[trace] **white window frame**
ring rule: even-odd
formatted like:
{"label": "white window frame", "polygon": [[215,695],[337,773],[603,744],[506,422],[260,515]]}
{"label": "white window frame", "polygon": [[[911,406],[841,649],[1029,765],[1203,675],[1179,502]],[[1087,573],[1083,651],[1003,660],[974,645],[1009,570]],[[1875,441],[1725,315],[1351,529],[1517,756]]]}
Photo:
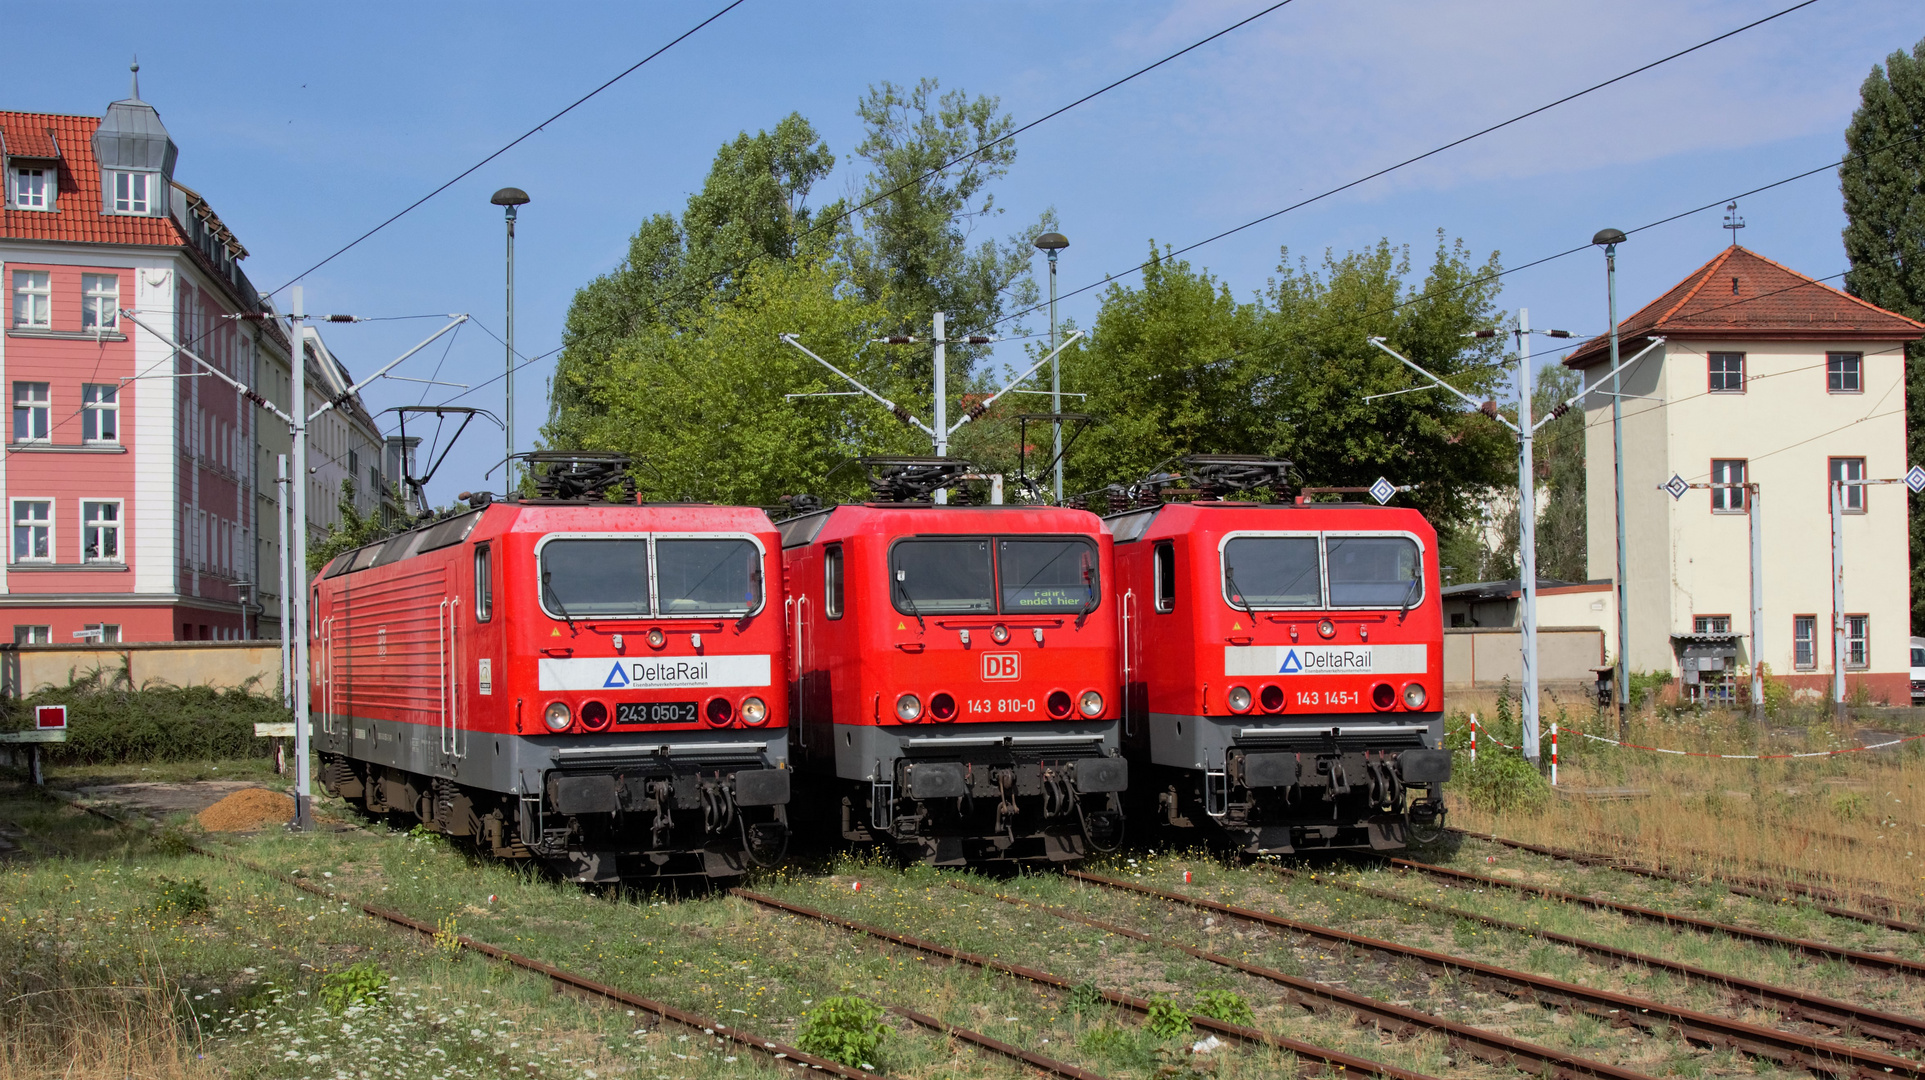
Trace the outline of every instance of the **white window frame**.
{"label": "white window frame", "polygon": [[13,306],[10,326],[22,329],[51,329],[51,272],[46,270],[14,269],[12,277]]}
{"label": "white window frame", "polygon": [[[1817,622],[1817,615],[1793,615],[1793,670],[1809,671],[1818,669],[1817,636],[1816,632]],[[1809,659],[1801,662],[1798,654],[1801,641],[1800,630],[1809,631],[1802,639],[1808,652]]]}
{"label": "white window frame", "polygon": [[122,624],[88,623],[83,625],[83,630],[100,632],[92,640],[97,644],[116,644],[121,642]]}
{"label": "white window frame", "polygon": [[[15,624],[14,629],[14,636],[15,644],[51,644],[51,627],[47,625],[25,624]],[[27,631],[23,636],[22,631]]]}
{"label": "white window frame", "polygon": [[1730,634],[1730,616],[1726,615],[1693,615],[1693,634]]}
{"label": "white window frame", "polygon": [[[12,443],[17,444],[45,444],[51,441],[51,383],[24,380],[13,382],[13,422]],[[23,388],[40,388],[43,397],[22,397]],[[26,428],[27,433],[23,435],[21,422],[23,409],[28,421]]]}
{"label": "white window frame", "polygon": [[[14,209],[39,212],[49,212],[55,209],[54,203],[57,192],[57,169],[44,166],[16,166],[9,175],[11,195],[9,203]],[[38,191],[29,194],[27,180],[30,175],[39,181]]]}
{"label": "white window frame", "polygon": [[[1827,353],[1826,374],[1827,392],[1833,394],[1859,394],[1864,392],[1864,359],[1862,353]],[[1852,385],[1848,387],[1843,385],[1846,373],[1844,364],[1851,364],[1850,372]],[[1833,387],[1834,377],[1839,385]],[[1835,372],[1834,365],[1840,365]]]}
{"label": "white window frame", "polygon": [[1846,639],[1845,666],[1846,670],[1866,670],[1870,665],[1869,630],[1869,615],[1860,613],[1845,615]]}
{"label": "white window frame", "polygon": [[109,212],[118,215],[143,216],[153,216],[156,204],[155,191],[158,174],[144,171],[126,170],[109,170],[108,183],[110,206]]}
{"label": "white window frame", "polygon": [[[97,384],[87,383],[82,385],[82,443],[97,445],[119,445],[119,417],[118,386],[114,384]],[[97,400],[91,397],[95,392],[102,392]]]}
{"label": "white window frame", "polygon": [[[53,564],[56,560],[57,540],[55,514],[55,500],[36,498],[14,498],[9,500],[11,530],[10,534],[9,563],[15,565]],[[21,528],[45,530],[45,556],[30,555],[23,557],[19,555],[19,532]],[[46,518],[21,518],[22,507],[27,505],[42,506],[46,507]]]}
{"label": "white window frame", "polygon": [[[87,499],[81,501],[81,563],[93,564],[123,565],[125,561],[125,508],[123,499]],[[89,556],[87,552],[95,529],[110,530],[113,535],[114,554],[110,556]],[[97,523],[89,516],[92,507],[113,506],[113,515],[111,522]]]}
{"label": "white window frame", "polygon": [[[1862,457],[1828,457],[1828,484],[1840,480],[1862,480],[1866,478],[1866,459]],[[1847,514],[1863,514],[1867,512],[1866,487],[1860,483],[1844,486],[1841,495],[1842,511]],[[1827,489],[1827,513],[1829,509],[1830,493]]]}
{"label": "white window frame", "polygon": [[119,274],[82,273],[82,313],[81,324],[83,330],[110,331],[118,329]]}
{"label": "white window frame", "polygon": [[[1748,512],[1748,493],[1746,489],[1713,487],[1709,491],[1711,512],[1715,514],[1743,514]],[[1710,475],[1712,484],[1748,482],[1748,459],[1712,459]],[[1731,465],[1736,465],[1736,479],[1731,476]]]}

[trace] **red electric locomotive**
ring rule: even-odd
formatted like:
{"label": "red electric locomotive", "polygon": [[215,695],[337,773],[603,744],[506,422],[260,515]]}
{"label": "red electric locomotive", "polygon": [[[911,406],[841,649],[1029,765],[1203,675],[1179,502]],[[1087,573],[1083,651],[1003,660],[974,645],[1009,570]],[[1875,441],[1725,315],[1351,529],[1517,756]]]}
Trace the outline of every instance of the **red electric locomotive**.
{"label": "red electric locomotive", "polygon": [[1195,501],[1161,503],[1108,516],[1118,563],[1113,586],[1124,624],[1125,746],[1138,768],[1136,788],[1142,810],[1165,826],[1213,828],[1248,853],[1275,853],[1334,848],[1394,849],[1407,844],[1410,826],[1440,826],[1444,813],[1439,786],[1451,776],[1442,713],[1442,622],[1435,532],[1417,510],[1357,504],[1224,502],[1223,496],[1262,486],[1283,495],[1288,462],[1237,456],[1185,458],[1185,473],[1196,486]]}
{"label": "red electric locomotive", "polygon": [[1107,591],[1112,567],[1111,543],[1097,516],[1060,507],[936,505],[932,493],[954,487],[970,467],[949,459],[870,459],[878,501],[802,513],[781,522],[789,603],[796,769],[827,810],[839,805],[841,834],[850,841],[886,843],[935,865],[1069,861],[1120,844],[1128,772],[1118,742],[1117,626]]}
{"label": "red electric locomotive", "polygon": [[620,455],[540,454],[537,498],[471,499],[473,509],[340,555],[312,583],[312,712],[325,789],[379,812],[406,814],[504,857],[541,859],[574,880],[601,881],[681,875],[731,876],[780,858],[788,839],[787,705],[779,683],[787,658],[781,612],[767,600],[766,583],[779,579],[779,538],[765,513],[757,509],[609,502],[605,494],[625,473]]}

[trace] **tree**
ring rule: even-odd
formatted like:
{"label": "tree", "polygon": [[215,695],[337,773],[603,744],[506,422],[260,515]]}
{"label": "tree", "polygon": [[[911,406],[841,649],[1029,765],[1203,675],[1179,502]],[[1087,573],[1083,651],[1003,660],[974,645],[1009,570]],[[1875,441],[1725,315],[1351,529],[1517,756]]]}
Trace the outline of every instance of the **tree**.
{"label": "tree", "polygon": [[366,545],[389,535],[389,531],[380,527],[379,514],[363,515],[356,504],[356,481],[352,478],[344,478],[341,483],[337,503],[338,523],[329,526],[326,534],[320,541],[310,544],[307,552],[309,573],[317,572],[329,561],[341,553]]}
{"label": "tree", "polygon": [[[1582,407],[1574,407],[1557,419],[1548,421],[1538,430],[1534,447],[1534,460],[1539,481],[1540,505],[1535,541],[1539,576],[1570,581],[1587,580],[1588,568],[1585,450],[1585,415]],[[1560,404],[1582,388],[1583,373],[1558,365],[1538,371],[1533,403],[1533,416],[1546,417]]]}
{"label": "tree", "polygon": [[[1861,87],[1861,102],[1845,134],[1849,154],[1839,168],[1847,225],[1842,235],[1850,264],[1845,287],[1855,296],[1914,319],[1925,320],[1925,43],[1922,39],[1908,56],[1902,49],[1889,56],[1883,69],[1875,65]],[[1915,341],[1906,352],[1908,462],[1925,462],[1925,350]],[[1925,504],[1912,499],[1910,515],[1912,634],[1925,633]]]}
{"label": "tree", "polygon": [[742,134],[719,149],[702,189],[690,198],[680,219],[661,213],[647,219],[631,238],[628,255],[615,269],[579,290],[569,310],[552,390],[550,419],[545,435],[551,445],[580,447],[587,422],[607,416],[611,360],[618,347],[632,336],[660,326],[679,331],[714,295],[730,296],[741,285],[742,269],[765,259],[783,260],[826,253],[834,243],[835,228],[817,223],[841,216],[840,202],[812,211],[806,200],[815,183],[832,171],[836,159],[805,118],[792,113],[769,131]]}

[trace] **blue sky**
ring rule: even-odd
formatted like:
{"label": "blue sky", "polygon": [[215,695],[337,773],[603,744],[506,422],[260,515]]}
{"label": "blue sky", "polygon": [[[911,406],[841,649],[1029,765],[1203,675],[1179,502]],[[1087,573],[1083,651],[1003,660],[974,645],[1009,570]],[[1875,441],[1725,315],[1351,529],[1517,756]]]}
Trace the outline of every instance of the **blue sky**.
{"label": "blue sky", "polygon": [[[203,193],[252,253],[244,267],[258,286],[271,290],[712,13],[723,4],[205,4],[192,9],[96,3],[84,20],[69,6],[7,0],[0,15],[12,41],[0,108],[97,115],[126,91],[128,58],[140,54],[142,96],[156,105],[180,149],[177,178]],[[722,142],[798,110],[816,125],[840,161],[818,202],[859,186],[857,101],[872,83],[937,77],[945,87],[994,96],[1022,124],[1268,5],[1264,3],[798,4],[751,0],[304,281],[309,309],[385,317],[461,311],[502,332],[502,220],[488,195],[511,183],[532,194],[518,228],[518,349],[530,356],[555,348],[573,290],[615,264],[644,216],[680,209]],[[1132,269],[1154,241],[1183,246],[1766,15],[1793,3],[1642,0],[1586,5],[1494,0],[1297,0],[1260,20],[1021,136],[1017,164],[996,190],[1001,236],[1054,206],[1072,243],[1059,264],[1065,292]],[[1438,227],[1511,265],[1576,247],[1605,225],[1629,229],[1837,159],[1859,85],[1874,64],[1925,35],[1916,0],[1825,0],[1563,107],[1189,254],[1245,297],[1263,288],[1283,249],[1313,258],[1390,238],[1426,258]],[[1825,173],[1742,201],[1745,245],[1817,278],[1845,270],[1836,173]],[[1726,244],[1722,207],[1637,235],[1620,250],[1620,306],[1631,311]],[[1506,278],[1502,305],[1530,308],[1533,325],[1596,333],[1606,325],[1601,254],[1586,252]],[[435,345],[396,373],[478,384],[502,371],[503,349],[480,331],[464,328],[449,351]],[[431,330],[430,320],[330,328],[328,341],[356,373],[367,374]],[[473,486],[500,452],[498,434],[474,427],[428,492],[437,503]],[[546,413],[544,361],[517,374],[517,429],[525,449]],[[366,395],[373,410],[421,399],[421,386],[383,382]],[[1067,299],[1062,313],[1088,325],[1100,289]],[[501,409],[499,380],[460,402]]]}

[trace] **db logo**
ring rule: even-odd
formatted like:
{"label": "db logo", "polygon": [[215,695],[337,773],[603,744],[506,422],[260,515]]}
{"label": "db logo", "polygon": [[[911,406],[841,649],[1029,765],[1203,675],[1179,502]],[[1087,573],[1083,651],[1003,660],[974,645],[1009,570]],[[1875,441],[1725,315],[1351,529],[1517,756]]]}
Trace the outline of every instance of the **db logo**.
{"label": "db logo", "polygon": [[982,678],[986,681],[1007,681],[1020,679],[1019,653],[986,653],[982,659]]}

